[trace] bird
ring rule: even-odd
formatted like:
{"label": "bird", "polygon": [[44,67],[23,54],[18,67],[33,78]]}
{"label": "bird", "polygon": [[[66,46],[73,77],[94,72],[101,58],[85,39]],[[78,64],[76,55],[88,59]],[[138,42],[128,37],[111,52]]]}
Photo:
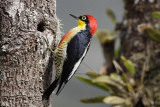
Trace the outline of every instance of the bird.
{"label": "bird", "polygon": [[55,53],[54,63],[55,65],[56,74],[55,79],[51,85],[46,90],[43,94],[42,96],[42,100],[46,99],[47,100],[48,100],[51,94],[57,86],[58,88],[56,93],[57,97],[61,91],[67,83],[73,76],[77,70],[89,49],[92,38],[97,29],[97,23],[96,18],[91,15],[87,14],[85,15],[81,15],[78,17],[74,15],[70,14],[68,14],[78,21],[78,26],[73,28],[63,36],[59,43]]}

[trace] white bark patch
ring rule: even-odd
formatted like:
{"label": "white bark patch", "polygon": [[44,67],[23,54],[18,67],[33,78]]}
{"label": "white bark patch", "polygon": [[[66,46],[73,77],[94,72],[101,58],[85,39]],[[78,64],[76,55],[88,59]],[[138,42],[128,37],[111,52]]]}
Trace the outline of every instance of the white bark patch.
{"label": "white bark patch", "polygon": [[53,41],[53,34],[52,36],[50,32],[49,34],[46,35],[48,36],[46,36],[48,40],[49,44],[49,46],[51,46]]}
{"label": "white bark patch", "polygon": [[3,52],[7,51],[8,47],[8,45],[4,45],[1,47]]}
{"label": "white bark patch", "polygon": [[134,3],[134,4],[138,4],[139,0],[135,0]]}
{"label": "white bark patch", "polygon": [[[46,36],[46,38],[48,41],[48,43],[49,47],[45,46],[44,47],[43,51],[46,51],[47,48],[51,48],[52,42],[53,44],[53,39],[54,39],[52,34],[50,33],[49,32]],[[45,57],[45,61],[48,62],[49,59],[49,55],[48,55]],[[49,51],[50,51],[50,50],[49,49]],[[46,62],[46,64],[47,64],[47,63]]]}
{"label": "white bark patch", "polygon": [[152,28],[154,27],[150,24],[148,23],[141,23],[143,24],[139,24],[137,27],[137,29],[139,33],[143,33],[145,29]]}
{"label": "white bark patch", "polygon": [[20,15],[20,14],[24,9],[24,3],[20,2],[20,0],[14,0],[13,4],[11,5],[7,11],[9,13],[10,17],[12,17],[14,21],[14,18],[17,12],[18,12],[18,15]]}
{"label": "white bark patch", "polygon": [[33,11],[33,21],[36,22],[37,22],[37,17],[36,16],[38,15],[37,11]]}
{"label": "white bark patch", "polygon": [[50,52],[49,47],[51,50],[51,46],[53,42],[54,38],[51,32],[52,31],[50,31],[46,29],[45,32],[41,33],[42,32],[38,32],[37,34],[40,38],[37,39],[38,44],[39,42],[38,46],[38,50],[40,54],[44,54],[45,55],[44,59],[39,61],[39,64],[42,64],[44,68],[47,66],[49,59],[50,54],[49,50]]}
{"label": "white bark patch", "polygon": [[149,0],[150,3],[152,3],[156,0]]}
{"label": "white bark patch", "polygon": [[[49,47],[50,49],[54,38],[53,37],[52,33],[48,30],[47,31],[47,28],[45,32],[40,35],[43,36],[40,41],[41,41],[40,48],[41,54],[42,54],[47,50],[48,50]],[[44,39],[45,39],[45,40],[44,41]]]}

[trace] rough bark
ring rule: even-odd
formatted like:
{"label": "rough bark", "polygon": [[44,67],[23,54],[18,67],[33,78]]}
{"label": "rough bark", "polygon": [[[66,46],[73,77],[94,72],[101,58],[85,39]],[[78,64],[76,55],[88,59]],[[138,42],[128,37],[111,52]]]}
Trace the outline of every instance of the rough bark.
{"label": "rough bark", "polygon": [[[157,28],[157,23],[159,22],[151,17],[151,13],[155,11],[160,11],[160,1],[158,0],[124,0],[125,2],[125,8],[126,12],[123,19],[123,22],[119,25],[117,27],[120,31],[122,49],[120,53],[129,59],[133,62],[136,68],[136,76],[137,84],[139,81],[139,83],[143,82],[144,84],[145,89],[150,91],[152,96],[151,100],[152,99],[156,99],[152,102],[153,106],[157,106],[160,99],[159,95],[159,91],[160,89],[158,84],[160,79],[158,79],[160,74],[160,53],[155,51],[159,49],[160,45],[159,43],[153,41],[149,38],[143,33],[138,31],[138,26],[142,24],[149,24],[154,27],[154,28],[159,29],[159,25]],[[135,107],[143,107],[144,105],[144,98],[142,102],[142,98],[138,98],[134,101],[138,104],[134,104],[137,106]],[[140,97],[144,97],[143,95]]]}
{"label": "rough bark", "polygon": [[43,37],[48,38],[49,45],[53,50],[56,45],[56,40],[57,24],[55,12],[56,8],[55,0],[0,0],[0,100],[1,106],[6,107],[45,107],[49,106],[49,102],[42,102],[42,95],[43,91],[47,88],[50,83],[51,78],[53,58],[52,59],[51,52],[47,48],[46,42]]}

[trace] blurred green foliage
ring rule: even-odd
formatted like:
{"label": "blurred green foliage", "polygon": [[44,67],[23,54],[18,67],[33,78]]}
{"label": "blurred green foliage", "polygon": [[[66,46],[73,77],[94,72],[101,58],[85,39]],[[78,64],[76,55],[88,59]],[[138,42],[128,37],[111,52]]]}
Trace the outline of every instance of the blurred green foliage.
{"label": "blurred green foliage", "polygon": [[[116,105],[127,106],[131,106],[133,105],[132,102],[134,98],[136,95],[135,88],[134,90],[135,84],[133,84],[134,78],[132,77],[134,75],[133,70],[130,74],[130,70],[129,72],[123,72],[123,75],[119,75],[119,73],[112,73],[109,75],[103,75],[99,74],[96,72],[87,72],[86,75],[90,78],[83,77],[81,76],[77,76],[77,78],[85,83],[86,83],[104,90],[104,91],[109,92],[111,96],[99,96],[91,98],[85,99],[80,100],[85,103],[98,103],[102,102],[108,104]],[[124,56],[125,60],[123,63],[126,64],[126,61],[128,61],[127,64],[129,61],[129,66],[132,66],[134,70],[134,68],[133,65],[130,65],[131,61],[127,60]],[[132,74],[132,76],[130,75]]]}
{"label": "blurred green foliage", "polygon": [[128,60],[123,56],[121,56],[122,62],[123,60],[124,65],[129,73],[130,73],[133,77],[135,73],[135,69],[132,62],[129,60]]}
{"label": "blurred green foliage", "polygon": [[157,42],[160,43],[160,31],[157,30],[153,28],[148,28],[144,30],[144,32],[147,36],[148,37],[152,40]]}
{"label": "blurred green foliage", "polygon": [[157,19],[160,20],[160,12],[158,11],[156,11],[151,14],[152,17]]}
{"label": "blurred green foliage", "polygon": [[106,13],[110,19],[113,23],[116,23],[116,17],[114,13],[111,9],[107,8],[106,11]]}
{"label": "blurred green foliage", "polygon": [[[160,43],[160,31],[154,28],[148,28],[144,29],[144,32],[146,35],[148,37],[152,40],[157,42]],[[156,11],[151,14],[152,18],[154,18],[158,20],[159,22],[160,20],[160,12],[158,11]],[[160,27],[160,23],[158,23],[159,25]]]}

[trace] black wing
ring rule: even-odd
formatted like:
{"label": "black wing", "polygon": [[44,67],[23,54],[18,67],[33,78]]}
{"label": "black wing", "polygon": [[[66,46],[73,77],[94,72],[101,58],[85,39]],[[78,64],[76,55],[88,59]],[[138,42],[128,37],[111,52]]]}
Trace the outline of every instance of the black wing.
{"label": "black wing", "polygon": [[[61,78],[60,82],[59,87],[56,94],[58,95],[68,81],[73,75],[76,71],[78,68],[80,64],[87,52],[89,47],[91,36],[89,32],[87,31],[82,31],[80,32],[72,38],[72,39],[69,43],[67,47],[67,57],[65,61],[64,62]],[[76,68],[75,66],[76,63]]]}

